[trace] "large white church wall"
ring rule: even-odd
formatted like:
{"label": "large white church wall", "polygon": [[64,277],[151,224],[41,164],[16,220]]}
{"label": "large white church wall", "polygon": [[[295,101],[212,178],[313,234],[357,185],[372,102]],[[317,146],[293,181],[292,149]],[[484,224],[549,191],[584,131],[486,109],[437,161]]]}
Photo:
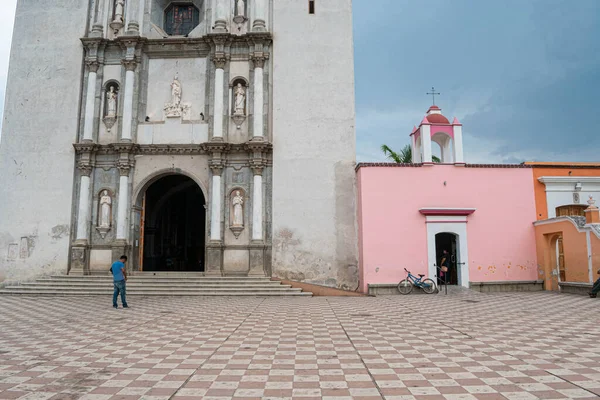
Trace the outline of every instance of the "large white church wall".
{"label": "large white church wall", "polygon": [[355,290],[358,284],[355,172],[355,125],[353,48],[351,0],[335,0],[317,3],[315,15],[308,14],[308,2],[292,0],[275,0],[273,4],[274,49],[272,58],[273,88],[273,276],[345,288]]}
{"label": "large white church wall", "polygon": [[177,75],[182,87],[181,103],[184,104],[188,103],[191,107],[189,120],[201,120],[200,113],[204,112],[205,101],[206,67],[206,58],[181,58],[179,59],[150,59],[148,65],[148,79],[146,115],[153,121],[159,121],[164,120],[164,109],[165,103],[171,102],[171,84]]}
{"label": "large white church wall", "polygon": [[[84,35],[87,16],[88,0],[55,0],[43,3],[19,0],[17,6],[4,113],[3,127],[0,148],[0,281],[20,281],[32,279],[40,275],[66,272],[67,268],[73,191],[74,157],[73,143],[77,134],[81,86],[82,60],[83,50],[79,38]],[[65,10],[68,10],[68,23],[65,23]]]}
{"label": "large white church wall", "polygon": [[165,122],[155,123],[146,123],[138,125],[138,138],[137,142],[140,144],[200,144],[208,141],[208,123],[202,123],[182,122],[180,118],[168,118]]}

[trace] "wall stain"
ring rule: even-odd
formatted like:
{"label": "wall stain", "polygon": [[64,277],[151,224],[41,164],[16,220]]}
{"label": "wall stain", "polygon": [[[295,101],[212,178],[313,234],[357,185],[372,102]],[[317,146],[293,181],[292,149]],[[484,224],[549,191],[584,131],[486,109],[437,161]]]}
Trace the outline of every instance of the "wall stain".
{"label": "wall stain", "polygon": [[51,230],[50,235],[53,240],[59,240],[68,235],[69,233],[69,226],[65,224],[63,225],[58,225],[54,226]]}

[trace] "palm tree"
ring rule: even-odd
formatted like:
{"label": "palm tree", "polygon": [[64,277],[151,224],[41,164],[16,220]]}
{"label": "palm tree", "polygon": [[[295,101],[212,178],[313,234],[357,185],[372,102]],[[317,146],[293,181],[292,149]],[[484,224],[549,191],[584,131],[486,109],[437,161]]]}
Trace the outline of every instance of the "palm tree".
{"label": "palm tree", "polygon": [[[388,146],[384,144],[380,147],[386,157],[390,160],[397,163],[412,163],[412,150],[409,144],[405,145],[398,153],[395,152]],[[440,163],[442,161],[437,157],[432,155],[432,161],[436,163]]]}

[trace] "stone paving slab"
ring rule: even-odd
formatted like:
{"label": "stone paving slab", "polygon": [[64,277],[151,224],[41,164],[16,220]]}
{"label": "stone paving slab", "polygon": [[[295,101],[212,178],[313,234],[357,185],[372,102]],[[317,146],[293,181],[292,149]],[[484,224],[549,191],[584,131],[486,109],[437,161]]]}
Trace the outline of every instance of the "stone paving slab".
{"label": "stone paving slab", "polygon": [[600,395],[600,301],[578,296],[550,293],[505,293],[472,295],[467,293],[450,295],[331,298],[207,298],[201,297],[131,298],[130,309],[112,309],[110,297],[42,298],[0,297],[0,399],[161,400],[182,399],[433,399],[463,400],[474,399],[597,399]]}

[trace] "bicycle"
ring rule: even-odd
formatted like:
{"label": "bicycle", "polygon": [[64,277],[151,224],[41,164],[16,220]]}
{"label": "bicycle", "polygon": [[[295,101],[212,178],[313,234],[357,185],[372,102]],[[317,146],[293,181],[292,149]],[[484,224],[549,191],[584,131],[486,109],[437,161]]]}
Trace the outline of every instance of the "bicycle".
{"label": "bicycle", "polygon": [[397,287],[401,294],[408,294],[412,292],[414,286],[422,289],[425,293],[430,294],[434,293],[436,290],[436,286],[435,282],[431,278],[423,279],[425,275],[419,274],[419,278],[418,278],[411,274],[412,273],[405,268],[403,269],[408,273],[407,278],[400,281]]}

